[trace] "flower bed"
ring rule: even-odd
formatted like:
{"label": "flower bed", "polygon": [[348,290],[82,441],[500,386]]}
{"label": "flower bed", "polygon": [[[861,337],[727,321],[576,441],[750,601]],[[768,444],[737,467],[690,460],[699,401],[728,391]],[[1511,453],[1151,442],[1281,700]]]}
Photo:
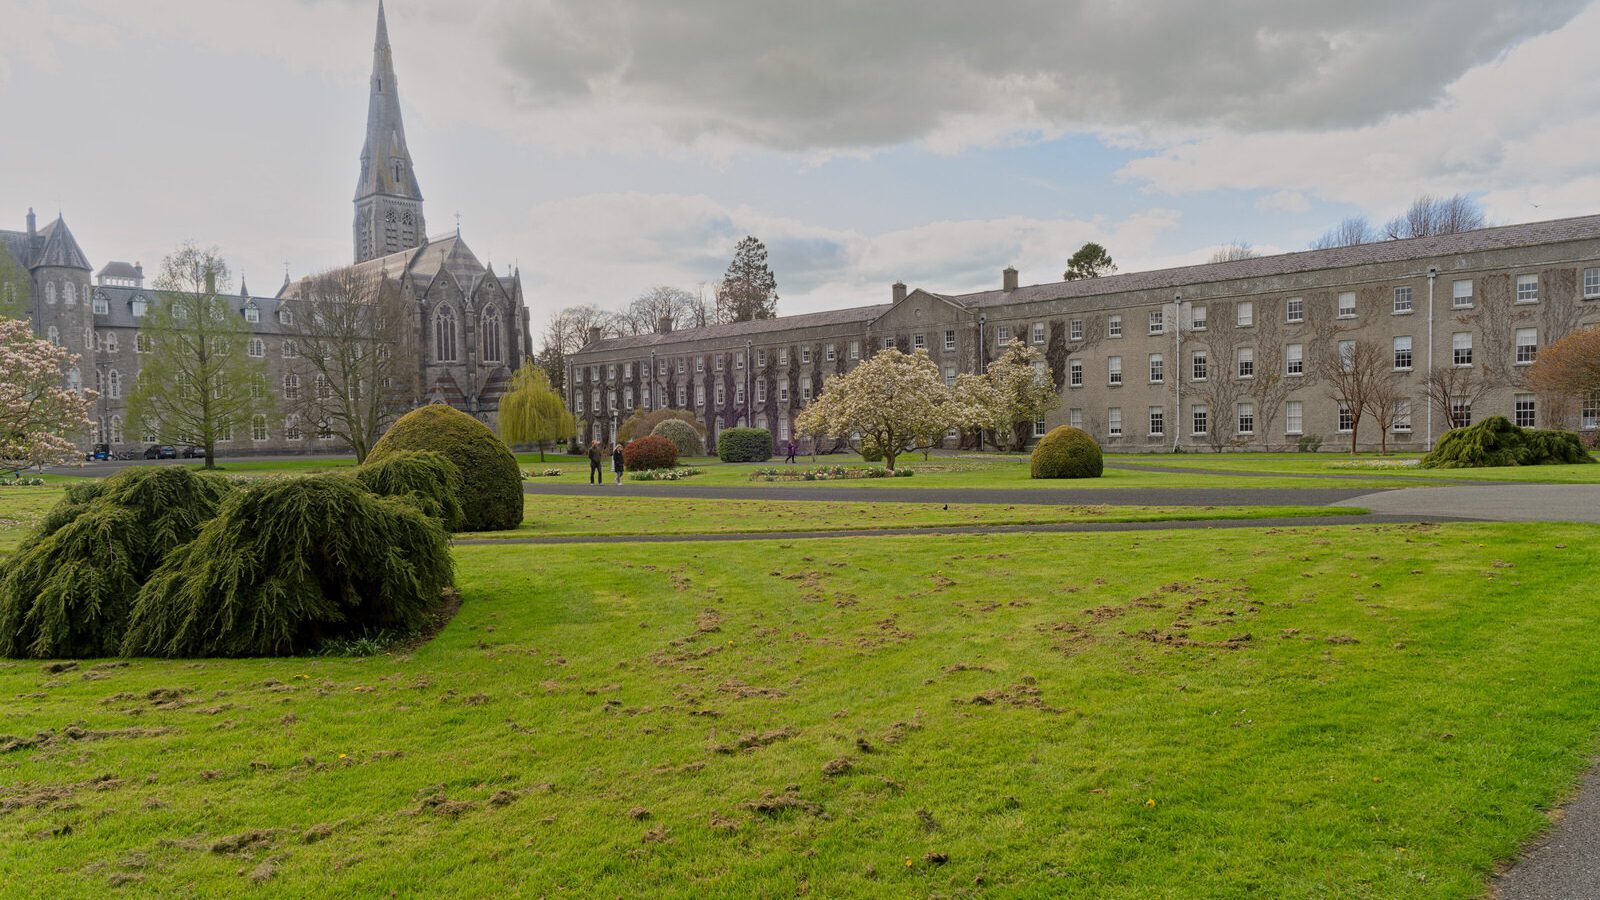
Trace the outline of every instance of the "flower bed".
{"label": "flower bed", "polygon": [[1331,463],[1328,468],[1341,469],[1362,469],[1375,470],[1416,468],[1420,467],[1420,459],[1412,458],[1397,458],[1390,459],[1355,460]]}
{"label": "flower bed", "polygon": [[44,478],[38,477],[19,477],[17,478],[0,478],[0,486],[7,487],[36,486],[41,486],[45,484]]}
{"label": "flower bed", "polygon": [[767,482],[844,480],[895,477],[910,477],[915,473],[910,469],[899,469],[892,471],[883,468],[871,467],[847,467],[839,465],[807,469],[760,468],[753,473],[750,478]]}
{"label": "flower bed", "polygon": [[522,473],[524,478],[551,477],[556,477],[562,475],[562,470],[558,468],[547,468],[542,470],[527,470]]}
{"label": "flower bed", "polygon": [[701,474],[703,470],[691,467],[683,468],[646,470],[632,473],[628,476],[630,480],[641,481],[673,481],[680,480]]}

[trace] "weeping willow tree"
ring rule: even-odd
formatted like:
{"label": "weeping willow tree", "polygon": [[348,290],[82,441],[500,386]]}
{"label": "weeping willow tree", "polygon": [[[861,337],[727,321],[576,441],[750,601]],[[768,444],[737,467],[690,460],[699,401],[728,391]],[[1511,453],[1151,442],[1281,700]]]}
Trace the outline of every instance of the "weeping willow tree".
{"label": "weeping willow tree", "polygon": [[559,442],[571,436],[576,430],[575,417],[567,410],[561,394],[552,387],[547,371],[528,359],[513,375],[510,391],[502,398],[499,409],[499,426],[502,439],[511,445],[532,443],[537,445],[542,463],[546,443]]}
{"label": "weeping willow tree", "polygon": [[454,577],[447,536],[440,523],[406,497],[379,497],[344,475],[269,479],[237,493],[193,541],[174,552],[143,587],[137,598],[122,647],[123,654],[171,657],[228,657],[287,655],[313,649],[324,641],[375,629],[411,633],[422,627]]}
{"label": "weeping willow tree", "polygon": [[357,481],[370,491],[381,496],[407,496],[422,510],[439,521],[447,531],[459,530],[465,517],[460,498],[463,487],[463,479],[459,468],[444,455],[434,451],[400,451],[380,459],[371,461],[356,468],[353,473]]}
{"label": "weeping willow tree", "polygon": [[74,485],[0,571],[0,654],[13,657],[89,657],[115,654],[119,649],[136,594],[166,556],[195,538],[204,523],[214,517],[233,487],[223,478],[195,473],[186,467],[130,468],[102,481]]}

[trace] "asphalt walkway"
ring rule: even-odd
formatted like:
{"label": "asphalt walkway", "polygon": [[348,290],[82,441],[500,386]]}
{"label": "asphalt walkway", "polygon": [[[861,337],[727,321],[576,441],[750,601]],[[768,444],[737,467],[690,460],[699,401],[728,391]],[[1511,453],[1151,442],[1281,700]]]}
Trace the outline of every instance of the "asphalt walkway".
{"label": "asphalt walkway", "polygon": [[918,488],[830,486],[721,486],[636,482],[601,485],[526,482],[523,489],[527,494],[600,497],[643,496],[676,498],[787,501],[844,501],[874,503],[971,503],[1031,505],[1200,506],[1281,505],[1323,506],[1372,492],[1371,488],[1324,488],[1302,489],[1260,488]]}
{"label": "asphalt walkway", "polygon": [[1406,488],[1367,493],[1332,501],[1332,505],[1361,507],[1380,514],[1429,514],[1444,517],[1503,521],[1600,523],[1600,484],[1528,484],[1494,483],[1420,488]]}

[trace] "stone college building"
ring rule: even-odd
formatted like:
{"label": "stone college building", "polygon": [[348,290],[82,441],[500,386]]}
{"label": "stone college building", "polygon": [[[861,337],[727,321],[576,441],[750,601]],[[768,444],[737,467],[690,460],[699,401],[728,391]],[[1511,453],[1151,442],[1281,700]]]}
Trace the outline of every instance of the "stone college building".
{"label": "stone college building", "polygon": [[[478,260],[457,231],[430,239],[425,229],[423,198],[406,143],[384,10],[379,4],[366,132],[354,202],[354,260],[357,270],[390,280],[416,311],[420,353],[415,362],[427,401],[449,403],[494,425],[500,397],[506,392],[513,368],[530,352],[529,322],[519,271],[498,272]],[[31,209],[23,231],[0,231],[0,247],[27,276],[28,312],[36,332],[80,356],[79,366],[68,373],[68,383],[99,390],[89,442],[111,444],[111,451],[142,450],[156,435],[131,433],[125,401],[150,343],[141,336],[141,323],[161,295],[147,286],[142,265],[109,261],[91,279],[92,265],[61,217],[40,228]],[[247,352],[268,362],[268,390],[278,392],[280,409],[292,409],[301,391],[312,390],[311,376],[300,369],[292,328],[297,299],[307,283],[286,276],[273,296],[252,296],[243,282],[229,304],[252,333]],[[342,449],[328,435],[291,413],[273,427],[261,416],[248,430],[238,429],[217,446],[221,455]]]}
{"label": "stone college building", "polygon": [[[826,376],[846,371],[877,349],[925,350],[952,384],[958,373],[978,372],[1014,339],[1040,350],[1059,395],[1059,405],[1032,428],[1036,436],[1061,423],[1085,428],[1109,450],[1284,449],[1300,446],[1348,447],[1353,418],[1317,376],[1318,362],[1359,342],[1380,345],[1404,397],[1387,432],[1389,449],[1423,451],[1452,425],[1501,414],[1524,426],[1562,426],[1592,430],[1600,426],[1600,401],[1569,410],[1544,410],[1524,379],[1540,348],[1580,327],[1600,323],[1600,215],[1451,234],[1027,286],[1007,267],[994,290],[954,295],[895,285],[886,304],[602,340],[597,335],[567,362],[566,394],[584,439],[610,440],[619,422],[637,408],[672,407],[691,410],[714,431],[740,425],[770,428],[778,444],[790,439],[798,411],[821,391]],[[1461,385],[1448,410],[1428,400],[1429,372]],[[1356,434],[1362,448],[1378,449],[1381,434],[1369,415]]]}

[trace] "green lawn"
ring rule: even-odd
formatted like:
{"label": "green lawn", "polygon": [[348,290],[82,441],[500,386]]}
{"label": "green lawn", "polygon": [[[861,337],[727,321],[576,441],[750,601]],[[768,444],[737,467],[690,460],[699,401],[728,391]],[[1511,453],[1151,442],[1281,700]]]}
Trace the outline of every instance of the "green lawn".
{"label": "green lawn", "polygon": [[1224,506],[1178,507],[1083,505],[884,503],[810,501],[714,500],[604,495],[591,498],[554,495],[528,495],[525,500],[525,518],[521,527],[512,531],[464,534],[462,538],[513,538],[533,536],[690,534],[882,529],[940,526],[1005,525],[1075,522],[1128,522],[1210,520],[1334,515],[1364,512],[1357,508],[1302,506]]}
{"label": "green lawn", "polygon": [[1564,483],[1600,483],[1600,465],[1559,465],[1462,469],[1428,469],[1400,464],[1418,459],[1416,455],[1380,456],[1376,454],[1362,454],[1352,458],[1349,454],[1254,453],[1213,454],[1107,455],[1106,463],[1161,467],[1175,471],[1198,470],[1268,473],[1279,476],[1336,474],[1342,476],[1386,477],[1407,480],[1453,480]]}
{"label": "green lawn", "polygon": [[1515,524],[1082,535],[1019,535],[564,547],[459,547],[463,608],[451,627],[415,652],[366,658],[110,663],[48,673],[35,661],[0,662],[8,741],[0,738],[0,883],[15,895],[223,895],[268,889],[286,895],[748,896],[1479,897],[1493,868],[1535,834],[1593,756],[1600,721],[1600,609],[1587,597],[1600,576],[1591,527]]}

